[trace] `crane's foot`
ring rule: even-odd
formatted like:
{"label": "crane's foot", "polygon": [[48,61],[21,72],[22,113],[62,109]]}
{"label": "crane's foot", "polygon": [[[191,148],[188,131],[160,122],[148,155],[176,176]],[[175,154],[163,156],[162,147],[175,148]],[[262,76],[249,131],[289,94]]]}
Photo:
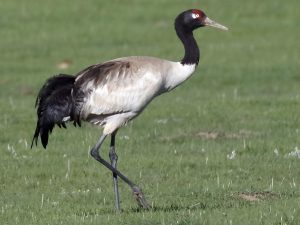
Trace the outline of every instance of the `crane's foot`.
{"label": "crane's foot", "polygon": [[136,200],[139,206],[144,209],[149,210],[151,209],[151,207],[147,202],[142,191],[141,190],[138,186],[135,186],[132,188],[133,192],[133,196]]}

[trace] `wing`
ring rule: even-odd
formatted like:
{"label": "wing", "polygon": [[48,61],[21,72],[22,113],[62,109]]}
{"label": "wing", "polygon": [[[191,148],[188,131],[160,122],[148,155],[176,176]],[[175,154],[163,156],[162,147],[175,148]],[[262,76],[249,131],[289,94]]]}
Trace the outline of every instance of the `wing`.
{"label": "wing", "polygon": [[77,113],[82,119],[86,119],[90,115],[112,115],[125,112],[135,112],[139,113],[152,99],[160,93],[162,81],[161,73],[153,63],[146,60],[142,61],[131,58],[127,59],[125,58],[117,60],[111,61],[101,64],[94,65],[87,68],[78,74],[75,83],[73,94],[76,104]]}

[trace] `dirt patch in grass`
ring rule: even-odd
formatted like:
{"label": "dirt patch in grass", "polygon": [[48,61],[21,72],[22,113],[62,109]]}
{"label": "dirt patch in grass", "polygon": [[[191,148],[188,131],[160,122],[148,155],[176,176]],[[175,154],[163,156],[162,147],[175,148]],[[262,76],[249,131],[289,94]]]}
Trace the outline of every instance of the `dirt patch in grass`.
{"label": "dirt patch in grass", "polygon": [[265,200],[267,200],[271,198],[273,198],[277,196],[278,195],[272,192],[266,191],[264,192],[239,192],[232,195],[234,196],[247,201],[254,202]]}
{"label": "dirt patch in grass", "polygon": [[204,140],[213,140],[225,138],[226,139],[237,139],[248,138],[253,136],[257,136],[260,134],[257,132],[246,130],[241,130],[235,133],[233,132],[209,131],[199,131],[188,134],[181,134],[172,136],[162,137],[162,140],[168,140],[166,141],[177,139],[188,137],[196,138],[200,138]]}
{"label": "dirt patch in grass", "polygon": [[247,138],[251,136],[255,136],[258,135],[257,132],[255,132],[247,130],[241,130],[235,133],[225,132],[207,131],[201,131],[194,134],[195,137],[198,137],[204,139],[212,139],[214,140],[219,138],[236,139]]}
{"label": "dirt patch in grass", "polygon": [[63,59],[65,60],[62,60],[56,64],[56,66],[58,69],[62,69],[63,70],[67,69],[71,66],[72,62],[72,61],[68,59]]}

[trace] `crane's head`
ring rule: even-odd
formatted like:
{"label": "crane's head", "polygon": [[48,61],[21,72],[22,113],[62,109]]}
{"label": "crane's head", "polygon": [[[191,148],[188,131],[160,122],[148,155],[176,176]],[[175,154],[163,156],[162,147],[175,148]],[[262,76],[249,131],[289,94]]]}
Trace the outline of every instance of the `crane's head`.
{"label": "crane's head", "polygon": [[227,31],[229,29],[228,28],[212,20],[208,17],[206,15],[203,11],[196,9],[193,9],[182,12],[181,14],[179,14],[175,21],[175,24],[180,24],[182,27],[183,28],[188,31],[192,31],[200,27],[207,26],[214,27],[223,30]]}

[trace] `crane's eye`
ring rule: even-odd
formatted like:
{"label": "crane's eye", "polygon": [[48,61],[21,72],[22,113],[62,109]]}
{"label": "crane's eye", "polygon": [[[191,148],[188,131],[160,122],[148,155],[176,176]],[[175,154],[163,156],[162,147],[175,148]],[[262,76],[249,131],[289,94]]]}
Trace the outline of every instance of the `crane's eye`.
{"label": "crane's eye", "polygon": [[199,18],[199,14],[195,13],[192,13],[192,18],[194,19]]}

